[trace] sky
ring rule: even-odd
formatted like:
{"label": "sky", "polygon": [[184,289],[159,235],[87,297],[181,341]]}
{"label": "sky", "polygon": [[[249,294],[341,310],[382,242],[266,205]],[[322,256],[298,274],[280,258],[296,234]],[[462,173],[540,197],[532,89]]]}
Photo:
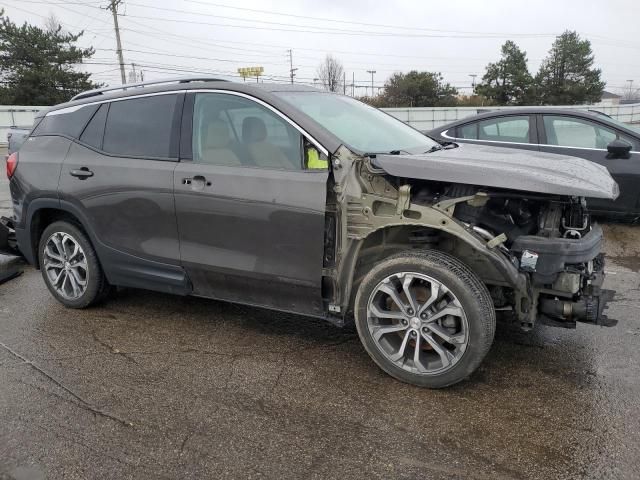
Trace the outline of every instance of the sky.
{"label": "sky", "polygon": [[[370,94],[373,69],[373,85],[377,90],[392,73],[416,70],[440,72],[445,80],[465,93],[471,93],[472,75],[479,81],[488,63],[499,59],[501,44],[512,39],[527,53],[530,72],[535,73],[557,35],[568,29],[591,41],[597,67],[601,69],[608,91],[621,94],[640,87],[640,40],[637,36],[640,2],[631,0],[539,0],[535,2],[516,0],[400,0],[396,1],[336,0],[123,0],[118,9],[124,59],[128,76],[134,62],[137,73],[142,70],[145,80],[191,75],[213,76],[238,80],[237,68],[264,66],[264,81],[289,81],[290,49],[297,82],[312,84],[318,76],[317,67],[328,53],[342,61],[349,86],[355,79],[355,95]],[[0,6],[11,20],[44,26],[47,18],[53,14],[67,31],[76,33],[84,29],[79,45],[95,47],[96,54],[78,69],[92,72],[95,81],[113,85],[120,84],[112,13],[104,8],[110,0],[0,0]]]}

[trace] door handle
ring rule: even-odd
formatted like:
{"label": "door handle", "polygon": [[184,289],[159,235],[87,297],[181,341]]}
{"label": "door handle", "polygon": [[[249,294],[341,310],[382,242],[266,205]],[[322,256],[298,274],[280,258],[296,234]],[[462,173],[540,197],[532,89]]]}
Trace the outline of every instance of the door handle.
{"label": "door handle", "polygon": [[80,167],[82,168],[70,171],[70,175],[78,178],[82,180],[93,176],[95,174],[86,167]]}
{"label": "door handle", "polygon": [[202,190],[206,186],[211,186],[211,182],[206,180],[205,176],[197,175],[193,177],[183,178],[182,181],[183,185],[190,185],[192,188],[192,190]]}

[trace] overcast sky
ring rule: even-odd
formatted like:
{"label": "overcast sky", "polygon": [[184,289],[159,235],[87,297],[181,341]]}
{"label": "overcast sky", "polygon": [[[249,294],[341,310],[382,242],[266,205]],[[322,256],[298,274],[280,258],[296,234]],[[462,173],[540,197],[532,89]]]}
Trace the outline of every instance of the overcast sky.
{"label": "overcast sky", "polygon": [[[374,83],[379,87],[392,72],[415,70],[440,71],[447,82],[469,93],[472,73],[482,77],[487,62],[498,60],[500,46],[507,39],[514,40],[528,55],[530,71],[535,73],[557,35],[570,28],[591,41],[597,67],[602,69],[608,90],[620,93],[629,88],[628,80],[633,79],[634,87],[640,87],[640,41],[637,37],[640,2],[631,0],[539,0],[535,2],[515,0],[378,1],[354,0],[212,0],[124,0],[119,8],[119,20],[127,72],[135,62],[144,72],[145,80],[198,73],[209,74],[236,74],[238,67],[264,66],[266,79],[285,80],[289,74],[289,57],[287,49],[292,49],[297,81],[313,83],[318,65],[328,52],[342,60],[349,84],[354,75],[360,96],[372,80],[367,70],[375,70]],[[97,49],[91,64],[81,67],[95,73],[95,80],[112,84],[120,83],[115,50],[112,13],[102,8],[108,0],[49,0],[2,0],[6,15],[15,21],[44,25],[47,16],[54,14],[66,29],[73,32],[86,30],[80,44]]]}

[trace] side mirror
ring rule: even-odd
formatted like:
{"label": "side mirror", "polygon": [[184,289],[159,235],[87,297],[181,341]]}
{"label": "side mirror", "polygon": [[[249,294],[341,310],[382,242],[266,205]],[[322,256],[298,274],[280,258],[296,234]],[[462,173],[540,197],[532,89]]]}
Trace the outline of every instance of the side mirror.
{"label": "side mirror", "polygon": [[632,149],[632,145],[628,141],[621,139],[616,139],[608,144],[607,149],[609,158],[629,158],[629,153]]}

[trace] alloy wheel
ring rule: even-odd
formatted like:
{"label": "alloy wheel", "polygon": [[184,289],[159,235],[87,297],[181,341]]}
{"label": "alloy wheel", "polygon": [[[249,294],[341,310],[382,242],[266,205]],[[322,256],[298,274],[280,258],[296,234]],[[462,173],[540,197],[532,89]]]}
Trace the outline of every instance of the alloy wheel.
{"label": "alloy wheel", "polygon": [[75,300],[81,297],[86,290],[89,271],[84,251],[76,239],[64,232],[55,232],[46,241],[43,253],[43,267],[50,283],[59,295],[68,300]]}
{"label": "alloy wheel", "polygon": [[415,374],[428,375],[439,374],[450,369],[462,358],[469,341],[469,327],[465,312],[458,298],[441,282],[429,276],[413,272],[401,272],[390,275],[377,285],[370,296],[367,307],[367,323],[368,329],[377,347],[389,360],[402,369]]}

